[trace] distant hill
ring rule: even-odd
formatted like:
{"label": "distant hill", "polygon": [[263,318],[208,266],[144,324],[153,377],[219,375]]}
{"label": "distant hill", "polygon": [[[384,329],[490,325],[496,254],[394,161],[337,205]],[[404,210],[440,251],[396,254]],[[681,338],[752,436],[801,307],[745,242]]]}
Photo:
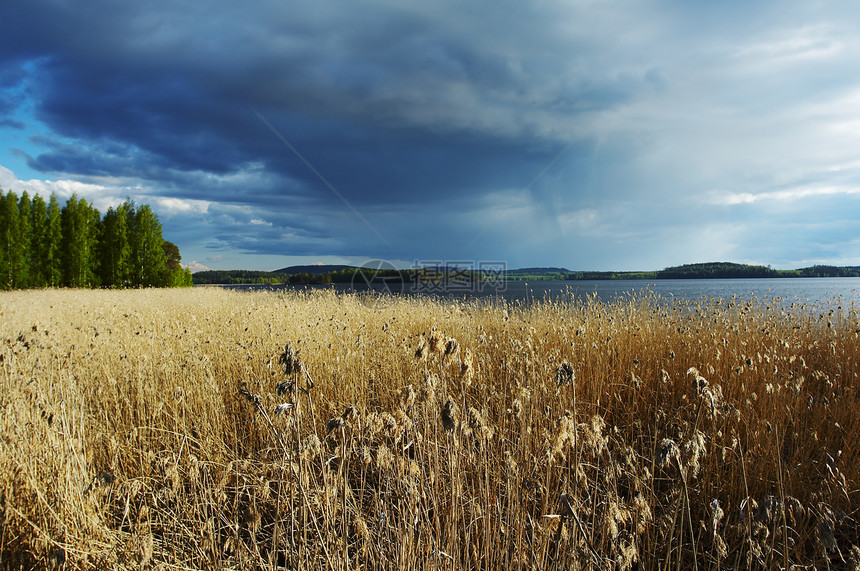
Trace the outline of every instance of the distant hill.
{"label": "distant hill", "polygon": [[709,279],[718,278],[722,279],[731,278],[756,278],[779,277],[779,272],[764,266],[742,264],[727,262],[710,262],[690,264],[666,268],[658,272],[657,279]]}
{"label": "distant hill", "polygon": [[528,268],[521,268],[507,271],[506,273],[515,275],[524,274],[534,275],[549,274],[560,274],[558,273],[567,274],[571,271],[565,268],[553,267],[530,267]]}
{"label": "distant hill", "polygon": [[782,277],[779,271],[763,266],[741,264],[729,262],[710,262],[706,263],[696,263],[670,267],[655,271],[583,271],[571,273],[568,279],[579,280],[609,280],[630,279],[634,280],[663,279],[709,279]]}
{"label": "distant hill", "polygon": [[271,273],[278,274],[285,274],[289,275],[302,274],[320,275],[327,274],[337,271],[356,269],[356,266],[344,265],[295,265],[272,271]]}
{"label": "distant hill", "polygon": [[653,279],[730,279],[808,277],[860,277],[860,267],[854,266],[845,266],[841,267],[820,265],[791,270],[775,270],[766,266],[741,264],[729,262],[709,262],[675,266],[656,271],[583,271],[573,272],[568,275],[568,279],[579,280]]}
{"label": "distant hill", "polygon": [[[761,278],[784,277],[860,277],[860,266],[832,266],[820,265],[790,270],[775,270],[765,266],[740,264],[729,262],[711,262],[681,265],[654,271],[573,271],[559,267],[528,267],[505,271],[505,277],[510,280],[523,281],[554,280],[620,280]],[[283,268],[272,272],[249,270],[208,270],[195,273],[193,279],[195,284],[314,284],[349,283],[355,279],[358,267],[347,265],[297,265]],[[436,276],[445,268],[428,268],[429,274],[419,269],[412,268],[400,270],[367,271],[375,277],[400,278],[408,281],[425,280],[431,275]]]}
{"label": "distant hill", "polygon": [[819,265],[809,267],[801,268],[797,270],[792,270],[780,271],[781,276],[783,274],[787,277],[792,277],[793,273],[800,277],[860,277],[860,266],[840,266]]}
{"label": "distant hill", "polygon": [[552,267],[529,267],[510,270],[505,271],[506,278],[510,280],[523,281],[548,280],[560,280],[567,279],[571,271],[564,268]]}
{"label": "distant hill", "polygon": [[265,271],[249,270],[205,270],[193,274],[194,285],[224,284],[272,284],[283,283],[287,276]]}

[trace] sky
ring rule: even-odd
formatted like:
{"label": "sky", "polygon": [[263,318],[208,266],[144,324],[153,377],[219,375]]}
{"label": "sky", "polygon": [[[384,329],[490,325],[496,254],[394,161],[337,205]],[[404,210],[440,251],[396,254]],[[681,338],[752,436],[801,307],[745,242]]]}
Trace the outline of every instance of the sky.
{"label": "sky", "polygon": [[183,263],[193,269],[276,269],[295,264],[342,263],[358,265],[375,258],[403,267],[428,263],[506,264],[508,268],[554,266],[577,270],[653,270],[686,263],[728,261],[795,268],[817,264],[860,265],[860,4],[855,1],[708,2],[633,0],[319,1],[117,2],[113,0],[3,0],[0,9],[0,189],[66,198],[75,193],[103,211],[129,198],[152,207],[162,223],[164,238],[179,245]]}

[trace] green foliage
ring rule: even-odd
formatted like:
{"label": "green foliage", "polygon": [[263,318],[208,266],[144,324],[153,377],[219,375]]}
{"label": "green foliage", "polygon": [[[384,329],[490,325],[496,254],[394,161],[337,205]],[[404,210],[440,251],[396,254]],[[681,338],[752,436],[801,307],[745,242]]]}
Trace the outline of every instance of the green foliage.
{"label": "green foliage", "polygon": [[30,265],[31,285],[34,287],[44,287],[48,285],[46,271],[45,257],[43,251],[43,246],[46,242],[46,235],[48,231],[48,214],[47,205],[41,196],[35,195],[32,200],[31,207],[31,220],[32,234],[30,244]]}
{"label": "green foliage", "polygon": [[0,192],[0,286],[4,289],[12,289],[20,286],[16,282],[20,266],[23,262],[21,259],[22,255],[19,240],[20,221],[17,196],[10,191],[4,196]]}
{"label": "green foliage", "polygon": [[332,277],[328,274],[319,274],[321,275],[306,273],[300,273],[289,276],[288,283],[292,285],[315,284],[332,284]]}
{"label": "green foliage", "polygon": [[29,286],[29,255],[31,234],[31,204],[26,192],[20,201],[13,192],[9,191],[4,197],[0,192],[0,251],[0,287],[7,289],[21,288]]}
{"label": "green foliage", "polygon": [[[801,277],[860,277],[860,267],[856,266],[848,266],[842,267],[823,265],[812,266],[792,271]],[[780,272],[781,275],[789,272]]]}
{"label": "green foliage", "polygon": [[99,212],[83,199],[79,199],[74,193],[67,201],[61,215],[61,224],[63,236],[61,255],[63,266],[63,284],[69,287],[92,287],[96,285],[95,265],[96,261],[96,249],[98,233]]}
{"label": "green foliage", "polygon": [[179,268],[179,269],[165,272],[164,285],[167,287],[189,287],[193,285],[193,276],[188,268]]}
{"label": "green foliage", "polygon": [[162,241],[162,248],[165,255],[166,263],[163,272],[162,282],[167,287],[190,287],[193,283],[193,278],[189,269],[181,267],[181,255],[178,246],[171,242],[167,241]]}
{"label": "green foliage", "polygon": [[197,284],[208,285],[236,285],[240,284],[269,285],[284,284],[288,278],[288,275],[272,272],[248,270],[209,270],[194,273],[194,282]]}
{"label": "green foliage", "polygon": [[340,270],[332,272],[329,274],[333,283],[353,283],[353,281],[356,277],[356,268],[345,268]]}
{"label": "green foliage", "polygon": [[165,254],[166,260],[166,270],[173,271],[180,269],[181,255],[178,248],[174,243],[165,240],[162,244],[162,248]]}
{"label": "green foliage", "polygon": [[521,281],[530,281],[563,280],[569,278],[570,271],[564,268],[551,267],[547,268],[541,267],[535,267],[533,268],[523,268],[512,270],[507,270],[505,274],[506,280]]}
{"label": "green foliage", "polygon": [[21,196],[18,203],[18,217],[19,215],[17,246],[19,251],[19,260],[20,264],[17,269],[16,281],[17,287],[25,288],[31,286],[32,248],[32,204],[28,194],[25,190]]}
{"label": "green foliage", "polygon": [[165,286],[184,287],[192,285],[193,279],[189,270],[181,267],[178,247],[163,240],[161,225],[148,204],[138,208],[128,200],[115,209],[111,206],[102,218],[97,210],[85,200],[73,194],[61,209],[57,196],[52,194],[48,203],[37,194],[32,199],[25,191],[19,199],[14,192],[0,193],[0,290],[33,287],[90,287]]}
{"label": "green foliage", "polygon": [[127,202],[115,209],[111,206],[105,214],[101,223],[101,237],[99,246],[100,273],[102,285],[108,287],[122,287],[128,280],[130,268],[131,246],[129,240]]}
{"label": "green foliage", "polygon": [[766,278],[779,277],[778,272],[764,266],[749,265],[725,262],[713,262],[707,263],[691,264],[667,268],[656,273],[659,279],[704,279],[739,278]]}
{"label": "green foliage", "polygon": [[63,238],[62,231],[62,213],[57,197],[52,193],[48,205],[47,216],[47,229],[44,237],[44,243],[40,244],[40,248],[47,286],[54,287],[61,285],[62,273],[62,263],[61,254]]}
{"label": "green foliage", "polygon": [[148,205],[145,205],[136,210],[132,208],[129,212],[129,219],[133,218],[133,224],[130,231],[131,259],[131,284],[139,287],[143,286],[164,285],[164,270],[168,261],[163,248],[162,228],[157,218]]}
{"label": "green foliage", "polygon": [[543,281],[562,280],[567,279],[569,274],[563,273],[528,274],[516,273],[510,273],[506,275],[506,280],[517,281],[524,281],[528,282],[539,281]]}

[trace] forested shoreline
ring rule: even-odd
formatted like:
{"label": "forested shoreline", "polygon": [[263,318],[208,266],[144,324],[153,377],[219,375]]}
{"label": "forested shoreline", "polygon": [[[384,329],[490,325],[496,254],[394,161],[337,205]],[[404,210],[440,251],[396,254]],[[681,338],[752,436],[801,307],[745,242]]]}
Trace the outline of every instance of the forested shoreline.
{"label": "forested shoreline", "polygon": [[[564,268],[527,268],[505,271],[495,276],[471,269],[445,268],[414,268],[399,270],[365,268],[345,266],[319,266],[316,273],[291,271],[289,267],[271,272],[254,270],[209,270],[195,273],[195,284],[300,284],[367,283],[371,280],[386,280],[390,282],[427,283],[466,278],[470,283],[490,279],[525,281],[560,280],[578,281],[583,280],[630,280],[795,278],[836,277],[860,277],[860,267],[819,265],[789,270],[777,270],[766,266],[742,264],[727,262],[710,262],[675,266],[653,271],[571,271]],[[295,266],[304,270],[308,266]]]}
{"label": "forested shoreline", "polygon": [[62,205],[53,192],[47,201],[36,193],[32,198],[25,190],[19,198],[12,190],[0,194],[0,290],[52,287],[92,288],[97,287],[123,288],[128,287],[180,287],[193,285],[190,270],[181,267],[179,247],[163,238],[161,224],[149,205],[136,205],[128,199],[116,208],[110,207],[103,215],[91,204],[74,194]]}

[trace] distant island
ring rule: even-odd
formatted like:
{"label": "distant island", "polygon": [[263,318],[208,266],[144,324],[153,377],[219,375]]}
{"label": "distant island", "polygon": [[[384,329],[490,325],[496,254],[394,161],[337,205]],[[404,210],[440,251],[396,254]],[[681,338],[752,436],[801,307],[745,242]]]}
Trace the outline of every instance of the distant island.
{"label": "distant island", "polygon": [[554,280],[634,280],[788,278],[841,277],[860,277],[860,266],[840,266],[818,265],[791,270],[776,270],[765,266],[741,264],[729,262],[709,262],[676,266],[654,271],[574,271],[558,267],[530,267],[491,273],[471,268],[447,267],[412,268],[401,270],[378,270],[346,265],[306,265],[292,266],[272,271],[240,270],[208,270],[192,274],[195,285],[233,285],[248,284],[253,285],[353,283],[360,274],[363,283],[378,280],[411,282],[441,282],[454,279],[478,281],[503,279],[525,281]]}

